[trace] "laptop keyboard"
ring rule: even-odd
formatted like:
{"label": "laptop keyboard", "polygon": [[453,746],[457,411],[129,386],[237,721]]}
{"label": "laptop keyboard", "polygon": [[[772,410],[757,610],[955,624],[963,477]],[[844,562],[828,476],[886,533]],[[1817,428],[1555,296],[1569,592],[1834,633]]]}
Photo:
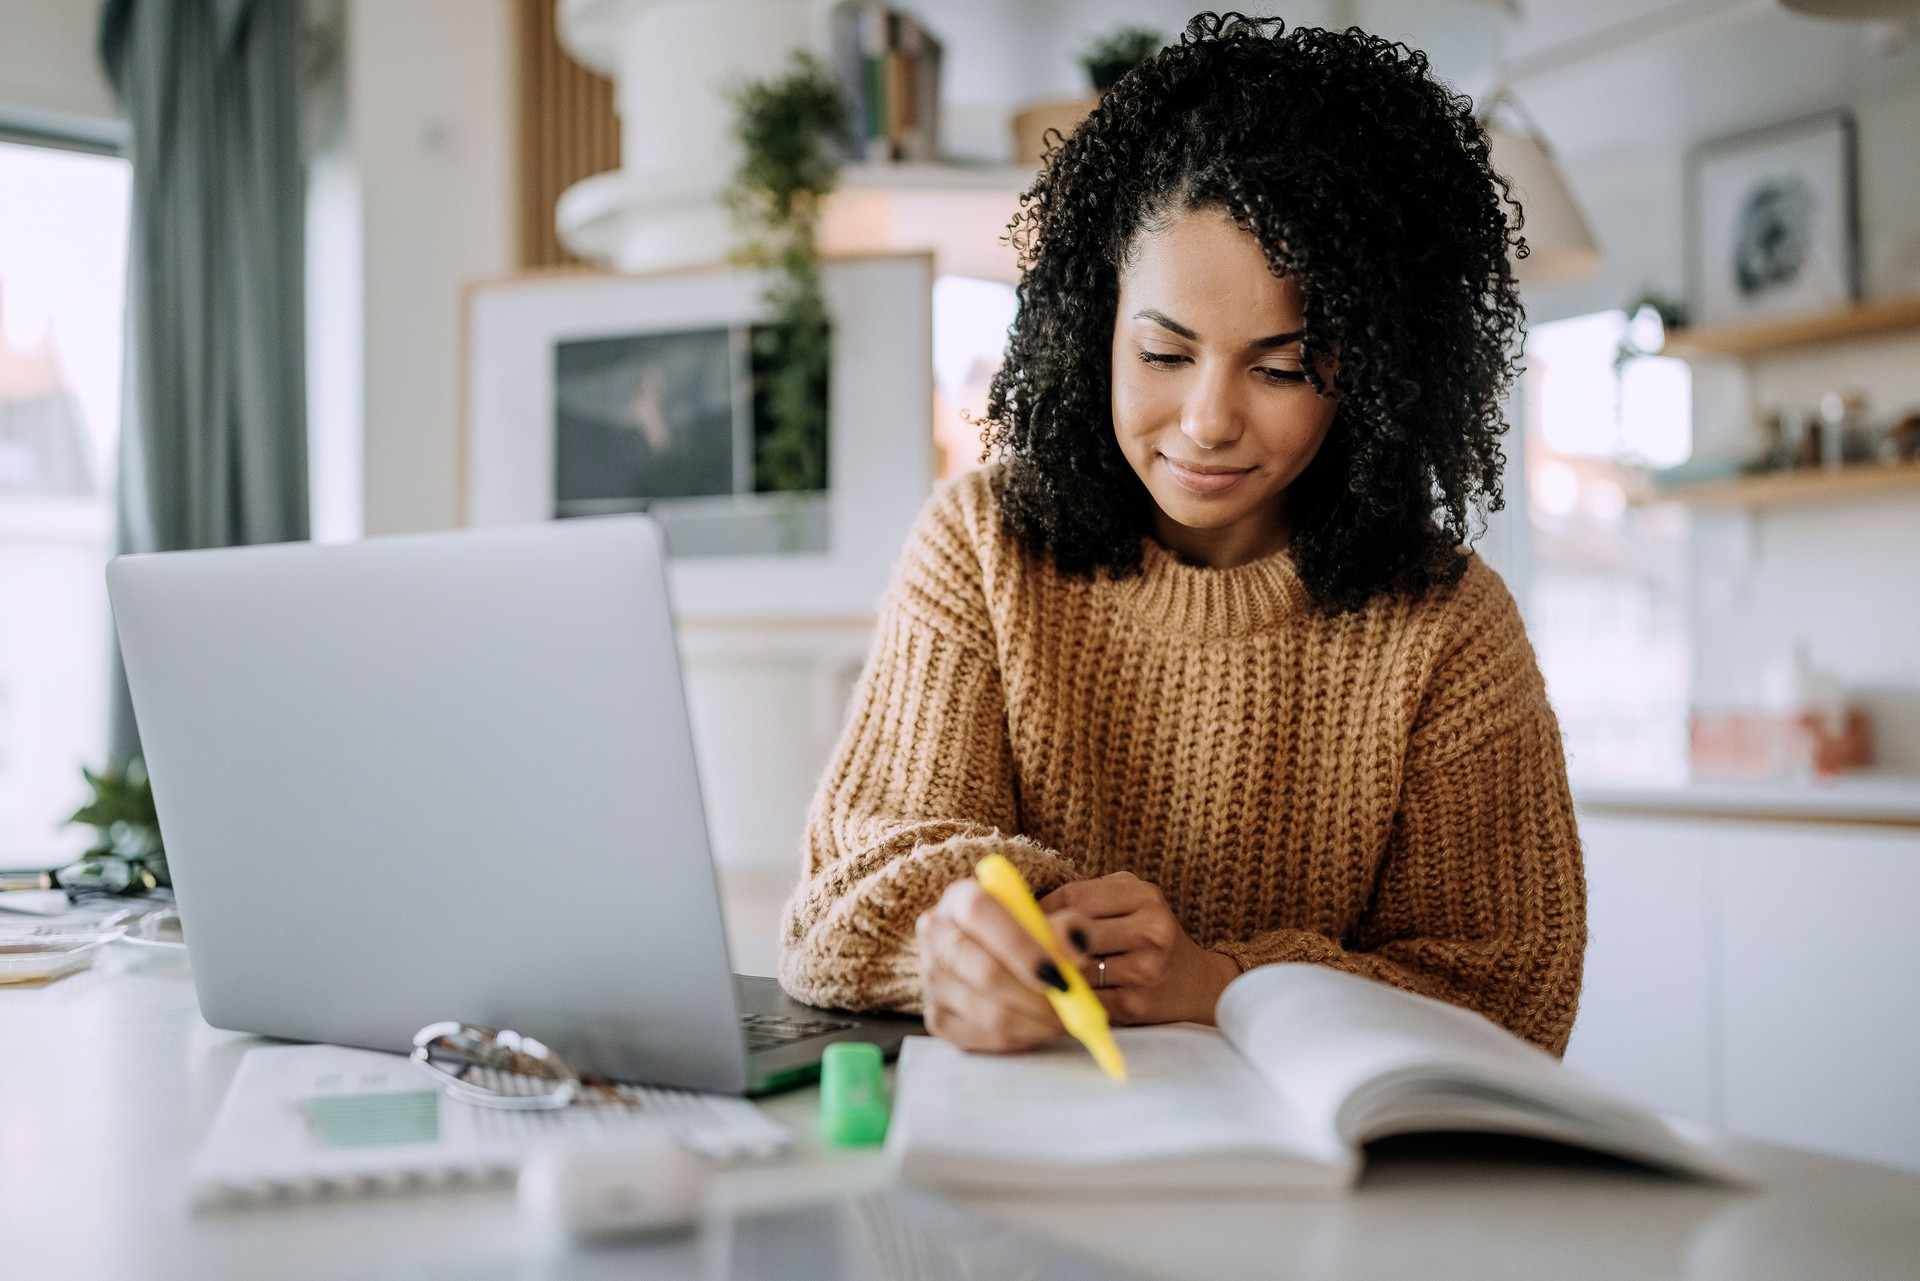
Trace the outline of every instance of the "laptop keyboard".
{"label": "laptop keyboard", "polygon": [[778,1015],[756,1014],[741,1014],[740,1020],[746,1039],[747,1048],[751,1051],[765,1050],[824,1034],[852,1029],[858,1025],[852,1022],[812,1018],[796,1018]]}

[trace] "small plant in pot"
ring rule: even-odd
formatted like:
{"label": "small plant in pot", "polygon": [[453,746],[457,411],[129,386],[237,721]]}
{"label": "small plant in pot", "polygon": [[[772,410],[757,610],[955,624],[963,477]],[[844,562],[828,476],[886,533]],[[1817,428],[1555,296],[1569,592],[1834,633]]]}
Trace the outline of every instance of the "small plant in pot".
{"label": "small plant in pot", "polygon": [[1036,102],[1015,113],[1012,119],[1015,162],[1034,166],[1042,162],[1048,149],[1050,132],[1068,136],[1098,103],[1100,97],[1131,70],[1158,52],[1166,42],[1160,33],[1144,27],[1121,27],[1098,40],[1081,55],[1080,61],[1087,74],[1092,95],[1081,98]]}
{"label": "small plant in pot", "polygon": [[96,828],[96,843],[74,863],[60,870],[55,877],[61,888],[136,894],[170,886],[171,882],[150,783],[142,758],[134,757],[121,770],[81,771],[92,790],[92,796],[67,822]]}
{"label": "small plant in pot", "polygon": [[1080,58],[1096,94],[1103,94],[1131,70],[1156,54],[1166,44],[1163,35],[1156,31],[1141,27],[1123,27],[1098,40]]}

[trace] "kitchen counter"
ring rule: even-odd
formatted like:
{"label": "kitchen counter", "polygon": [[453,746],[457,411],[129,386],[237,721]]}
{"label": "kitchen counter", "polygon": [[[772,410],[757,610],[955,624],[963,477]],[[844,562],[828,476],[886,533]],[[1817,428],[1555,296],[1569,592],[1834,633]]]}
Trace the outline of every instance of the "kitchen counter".
{"label": "kitchen counter", "polygon": [[1632,814],[1796,822],[1849,823],[1920,828],[1920,777],[1868,772],[1844,775],[1830,782],[1796,781],[1749,783],[1677,781],[1667,784],[1612,785],[1576,784],[1573,789],[1576,807],[1584,813]]}

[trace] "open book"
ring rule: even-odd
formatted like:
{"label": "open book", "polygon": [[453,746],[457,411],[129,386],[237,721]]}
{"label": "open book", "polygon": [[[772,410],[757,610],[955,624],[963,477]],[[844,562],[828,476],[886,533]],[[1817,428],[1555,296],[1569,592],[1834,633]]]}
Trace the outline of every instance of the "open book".
{"label": "open book", "polygon": [[1408,1133],[1477,1132],[1524,1136],[1570,1144],[1686,1175],[1732,1183],[1750,1180],[1702,1134],[1613,1097],[1564,1068],[1556,1059],[1474,1013],[1323,967],[1288,963],[1254,969],[1230,984],[1217,1007],[1219,1031],[1188,1024],[1118,1030],[1116,1034],[1130,1069],[1124,1085],[1106,1080],[1082,1048],[1070,1042],[1011,1057],[968,1054],[943,1041],[912,1037],[901,1053],[888,1151],[904,1177],[940,1184],[1031,1190],[1340,1188],[1355,1180],[1364,1142]]}

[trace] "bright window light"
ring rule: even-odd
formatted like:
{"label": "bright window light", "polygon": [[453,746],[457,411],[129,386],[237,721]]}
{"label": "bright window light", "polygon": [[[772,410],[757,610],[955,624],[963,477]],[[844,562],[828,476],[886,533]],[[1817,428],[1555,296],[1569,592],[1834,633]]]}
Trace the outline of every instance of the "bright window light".
{"label": "bright window light", "polygon": [[1623,783],[1668,782],[1685,776],[1689,669],[1684,582],[1684,515],[1656,501],[1644,469],[1683,463],[1691,451],[1691,380],[1684,362],[1655,355],[1665,341],[1657,313],[1645,307],[1631,319],[1617,309],[1535,326],[1527,338],[1523,403],[1530,547],[1527,587],[1529,630],[1561,728],[1571,773],[1579,781]]}
{"label": "bright window light", "polygon": [[936,395],[935,434],[940,456],[939,475],[951,477],[979,465],[982,449],[980,420],[984,414],[991,380],[1003,360],[1008,333],[1017,311],[1017,298],[1013,285],[968,277],[943,276],[936,279],[933,291],[933,336]]}
{"label": "bright window light", "polygon": [[48,352],[80,407],[100,488],[107,487],[118,434],[130,165],[123,159],[0,142],[0,344],[13,353]]}
{"label": "bright window light", "polygon": [[1559,454],[1598,457],[1610,456],[1618,444],[1618,390],[1612,363],[1625,329],[1625,313],[1609,311],[1536,326],[1525,343],[1529,371],[1537,380],[1541,430],[1547,446]]}
{"label": "bright window light", "polygon": [[85,832],[61,825],[82,798],[81,764],[100,765],[106,752],[109,620],[102,570],[113,540],[113,477],[118,436],[130,167],[124,159],[0,143],[0,865],[53,865],[83,849]]}
{"label": "bright window light", "polygon": [[1008,333],[1018,308],[1014,287],[1005,283],[955,276],[938,277],[933,292],[934,375],[943,389],[956,391],[978,375],[979,367],[997,368],[1003,355]]}
{"label": "bright window light", "polygon": [[1579,496],[1579,480],[1573,469],[1562,461],[1547,461],[1534,471],[1532,490],[1535,504],[1545,514],[1558,517],[1569,516],[1577,507]]}
{"label": "bright window light", "polygon": [[1621,459],[1636,460],[1656,468],[1672,467],[1686,461],[1691,453],[1691,372],[1685,361],[1665,356],[1641,356],[1628,360],[1621,369],[1619,380],[1619,414]]}
{"label": "bright window light", "polygon": [[1645,309],[1631,321],[1623,311],[1611,310],[1534,326],[1525,347],[1544,442],[1554,453],[1660,468],[1682,463],[1691,455],[1691,372],[1682,360],[1658,356],[1621,353],[1655,350],[1664,342],[1657,315]]}

